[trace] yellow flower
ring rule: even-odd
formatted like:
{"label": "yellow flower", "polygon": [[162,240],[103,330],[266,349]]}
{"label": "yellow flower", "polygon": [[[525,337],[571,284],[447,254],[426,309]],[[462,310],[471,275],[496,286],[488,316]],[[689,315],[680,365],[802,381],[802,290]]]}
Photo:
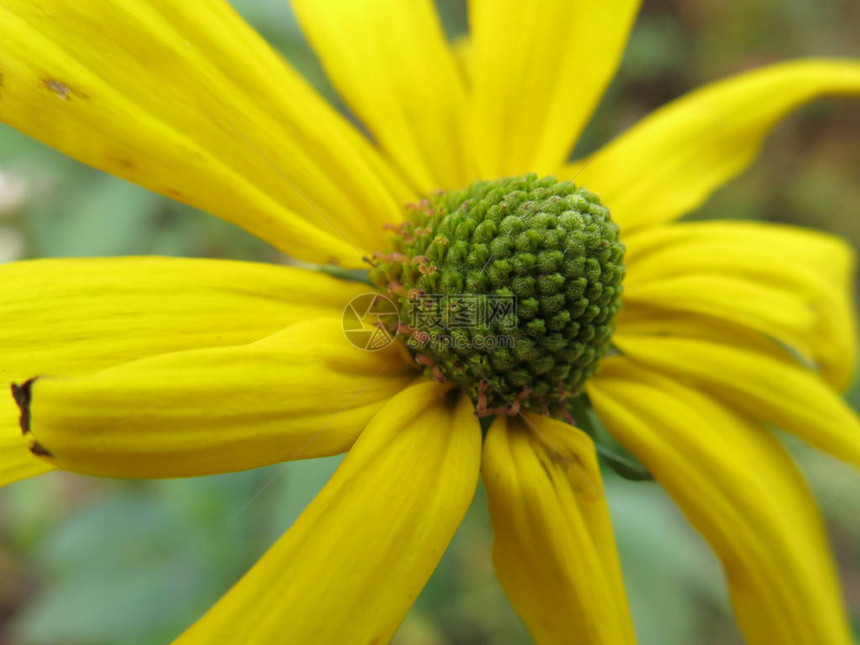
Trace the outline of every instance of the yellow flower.
{"label": "yellow flower", "polygon": [[[804,480],[766,425],[777,426],[853,464],[860,464],[859,421],[836,393],[850,381],[855,357],[850,287],[853,253],[840,239],[788,227],[736,222],[676,222],[751,162],[768,131],[793,108],[824,94],[860,94],[860,63],[813,59],[776,65],[707,86],[657,111],[590,158],[567,165],[568,154],[615,70],[637,10],[637,1],[471,0],[471,40],[456,52],[447,43],[430,0],[293,0],[298,19],[337,89],[372,137],[366,137],[327,104],[220,0],[94,0],[66,3],[38,0],[0,0],[0,119],[77,159],[236,223],[293,256],[312,262],[366,268],[363,258],[391,247],[384,225],[404,221],[404,206],[442,191],[528,173],[574,179],[606,203],[627,247],[625,290],[612,341],[617,350],[584,385],[591,403],[605,426],[652,472],[722,559],[739,621],[749,643],[847,644],[850,640],[822,525]],[[15,393],[0,400],[0,478],[5,483],[57,467],[81,473],[121,477],[176,477],[225,472],[350,451],[331,481],[275,546],[180,642],[382,643],[389,639],[440,559],[483,475],[495,533],[494,559],[499,579],[538,643],[630,643],[634,638],[593,445],[586,433],[537,411],[497,416],[484,441],[468,390],[424,378],[399,341],[376,353],[350,346],[340,327],[344,305],[369,288],[314,271],[236,262],[154,258],[25,261],[0,268],[0,377]]]}

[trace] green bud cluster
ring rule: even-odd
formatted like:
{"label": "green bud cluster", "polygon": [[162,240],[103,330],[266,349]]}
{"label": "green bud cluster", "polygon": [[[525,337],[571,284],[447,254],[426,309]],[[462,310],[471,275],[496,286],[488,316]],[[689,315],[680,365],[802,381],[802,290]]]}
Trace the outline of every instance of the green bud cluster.
{"label": "green bud cluster", "polygon": [[[454,381],[475,399],[480,414],[513,413],[521,408],[560,415],[568,398],[576,394],[609,349],[622,289],[624,246],[620,243],[618,228],[597,196],[571,182],[530,175],[494,181],[478,182],[462,190],[439,193],[409,208],[407,222],[395,229],[389,252],[376,254],[376,264],[370,279],[397,302],[403,323],[399,331],[418,362],[435,378]],[[501,320],[478,319],[477,325],[430,330],[415,322],[415,300],[429,295],[494,297],[514,301],[513,315]],[[452,343],[435,342],[417,348],[411,340],[417,334],[440,334]],[[456,307],[456,297],[444,300]],[[501,340],[487,344],[489,335]]]}

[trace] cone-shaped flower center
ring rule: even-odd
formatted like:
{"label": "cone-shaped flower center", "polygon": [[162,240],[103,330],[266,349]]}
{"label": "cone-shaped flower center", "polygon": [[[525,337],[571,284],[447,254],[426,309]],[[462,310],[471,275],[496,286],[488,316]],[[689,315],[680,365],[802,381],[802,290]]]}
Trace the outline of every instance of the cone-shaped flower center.
{"label": "cone-shaped flower center", "polygon": [[375,284],[387,291],[399,306],[402,323],[398,331],[417,360],[433,378],[455,381],[473,397],[480,414],[513,413],[522,408],[553,414],[564,414],[566,401],[598,367],[609,346],[620,301],[624,250],[609,212],[595,195],[571,183],[530,176],[476,183],[463,190],[440,193],[409,208],[408,221],[396,228],[390,251],[376,254],[377,266],[370,274]]}

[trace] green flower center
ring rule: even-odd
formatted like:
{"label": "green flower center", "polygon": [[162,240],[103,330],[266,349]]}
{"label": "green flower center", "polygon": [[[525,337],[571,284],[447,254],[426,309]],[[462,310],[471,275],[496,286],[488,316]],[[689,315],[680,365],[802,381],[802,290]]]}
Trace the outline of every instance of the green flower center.
{"label": "green flower center", "polygon": [[377,265],[371,272],[371,281],[390,295],[400,309],[401,325],[397,331],[417,361],[434,378],[453,381],[471,395],[480,414],[516,413],[520,408],[564,416],[567,402],[596,370],[609,349],[622,289],[624,246],[620,243],[618,228],[597,196],[571,182],[528,176],[476,183],[463,190],[439,193],[409,208],[407,222],[395,228],[389,252],[375,254]]}

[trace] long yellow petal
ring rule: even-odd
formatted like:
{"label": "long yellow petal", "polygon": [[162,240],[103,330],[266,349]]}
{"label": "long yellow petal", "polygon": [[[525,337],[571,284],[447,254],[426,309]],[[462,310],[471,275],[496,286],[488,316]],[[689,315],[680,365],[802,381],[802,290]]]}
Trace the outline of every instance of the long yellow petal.
{"label": "long yellow petal", "polygon": [[482,180],[533,172],[544,174],[557,172],[591,115],[620,62],[639,4],[639,0],[545,0],[526,2],[519,0],[469,0],[469,15],[474,47],[474,94],[472,98],[468,135]]}
{"label": "long yellow petal", "polygon": [[[689,222],[652,227],[628,237],[626,292],[629,301],[639,300],[666,310],[696,310],[744,324],[774,337],[798,351],[819,367],[824,377],[840,390],[850,386],[856,363],[856,323],[853,305],[854,252],[850,244],[839,238],[808,230],[772,224],[721,221],[717,222]],[[708,288],[702,281],[738,287],[722,294],[717,290]]]}
{"label": "long yellow petal", "polygon": [[779,64],[739,75],[701,88],[659,109],[583,163],[575,164],[560,176],[571,177],[599,195],[623,230],[628,231],[673,220],[697,208],[717,189],[743,170],[754,160],[765,137],[772,128],[791,111],[805,103],[825,95],[860,95],[860,62],[833,60],[805,60]]}
{"label": "long yellow petal", "polygon": [[[680,274],[676,274],[645,284],[625,284],[625,298],[632,303],[642,303],[663,308],[707,314],[736,321],[778,338],[798,339],[803,343],[801,347],[806,348],[806,340],[812,336],[816,320],[814,313],[797,293],[778,289],[755,281],[723,275]],[[676,266],[676,271],[683,270]]]}
{"label": "long yellow petal", "polygon": [[482,470],[487,490],[494,533],[493,556],[497,574],[507,594],[539,644],[566,643],[621,645],[635,641],[599,468],[591,440],[578,429],[543,416],[528,414],[521,419],[497,418],[486,437]]}
{"label": "long yellow petal", "polygon": [[626,355],[638,362],[659,370],[690,380],[736,406],[758,421],[775,425],[798,436],[816,447],[850,463],[860,466],[860,420],[845,402],[817,375],[786,356],[753,350],[745,343],[740,344],[719,328],[709,329],[706,320],[687,329],[677,328],[671,319],[659,322],[660,331],[641,335],[620,331],[613,336],[613,343]]}
{"label": "long yellow petal", "polygon": [[86,163],[212,213],[237,224],[293,255],[312,261],[360,264],[361,256],[386,244],[381,225],[401,219],[400,207],[411,199],[410,192],[397,180],[369,144],[221,0],[95,0],[85,3],[58,3],[45,0],[5,0],[0,7],[0,120]]}
{"label": "long yellow petal", "polygon": [[57,379],[48,374],[18,385],[18,396],[27,398],[21,409],[31,448],[62,469],[89,474],[122,477],[165,477],[192,476],[247,469],[282,461],[335,454],[348,449],[362,429],[383,403],[414,379],[416,372],[405,362],[394,344],[377,353],[354,348],[344,336],[340,319],[316,319],[300,323],[252,344],[177,352],[126,363],[90,375]]}
{"label": "long yellow petal", "polygon": [[337,89],[381,145],[422,193],[427,194],[435,190],[460,188],[468,183],[462,149],[463,108],[465,103],[465,86],[454,56],[447,42],[432,0],[374,0],[368,3],[350,0],[291,0],[301,25]]}
{"label": "long yellow petal", "polygon": [[165,352],[208,347],[243,344],[258,340],[296,322],[316,317],[339,316],[352,298],[371,290],[365,285],[335,279],[322,273],[268,264],[199,259],[153,257],[89,259],[55,259],[20,262],[0,266],[0,321],[0,378],[8,384],[10,376],[45,374],[65,375],[91,372],[115,364]]}
{"label": "long yellow petal", "polygon": [[707,539],[724,565],[737,618],[750,645],[847,645],[851,642],[828,545],[814,502],[799,472],[774,436],[702,393],[651,371],[639,368],[621,356],[608,360],[600,374],[588,383],[588,393],[598,413],[610,432],[639,458],[679,505],[690,522]]}
{"label": "long yellow petal", "polygon": [[0,265],[0,322],[0,485],[49,469],[47,461],[33,458],[19,428],[19,412],[9,393],[11,383],[42,374],[66,376],[92,372],[119,363],[162,353],[198,348],[249,343],[269,335],[293,323],[310,318],[340,315],[347,303],[368,288],[308,271],[262,264],[206,260],[143,257],[137,258],[41,260]]}
{"label": "long yellow petal", "polygon": [[206,616],[179,639],[178,643],[312,643],[322,645],[339,645],[343,643],[387,643],[436,566],[467,509],[476,489],[480,461],[481,435],[471,402],[465,397],[457,399],[436,383],[425,382],[400,393],[375,417],[326,486],[284,536],[263,557]]}

